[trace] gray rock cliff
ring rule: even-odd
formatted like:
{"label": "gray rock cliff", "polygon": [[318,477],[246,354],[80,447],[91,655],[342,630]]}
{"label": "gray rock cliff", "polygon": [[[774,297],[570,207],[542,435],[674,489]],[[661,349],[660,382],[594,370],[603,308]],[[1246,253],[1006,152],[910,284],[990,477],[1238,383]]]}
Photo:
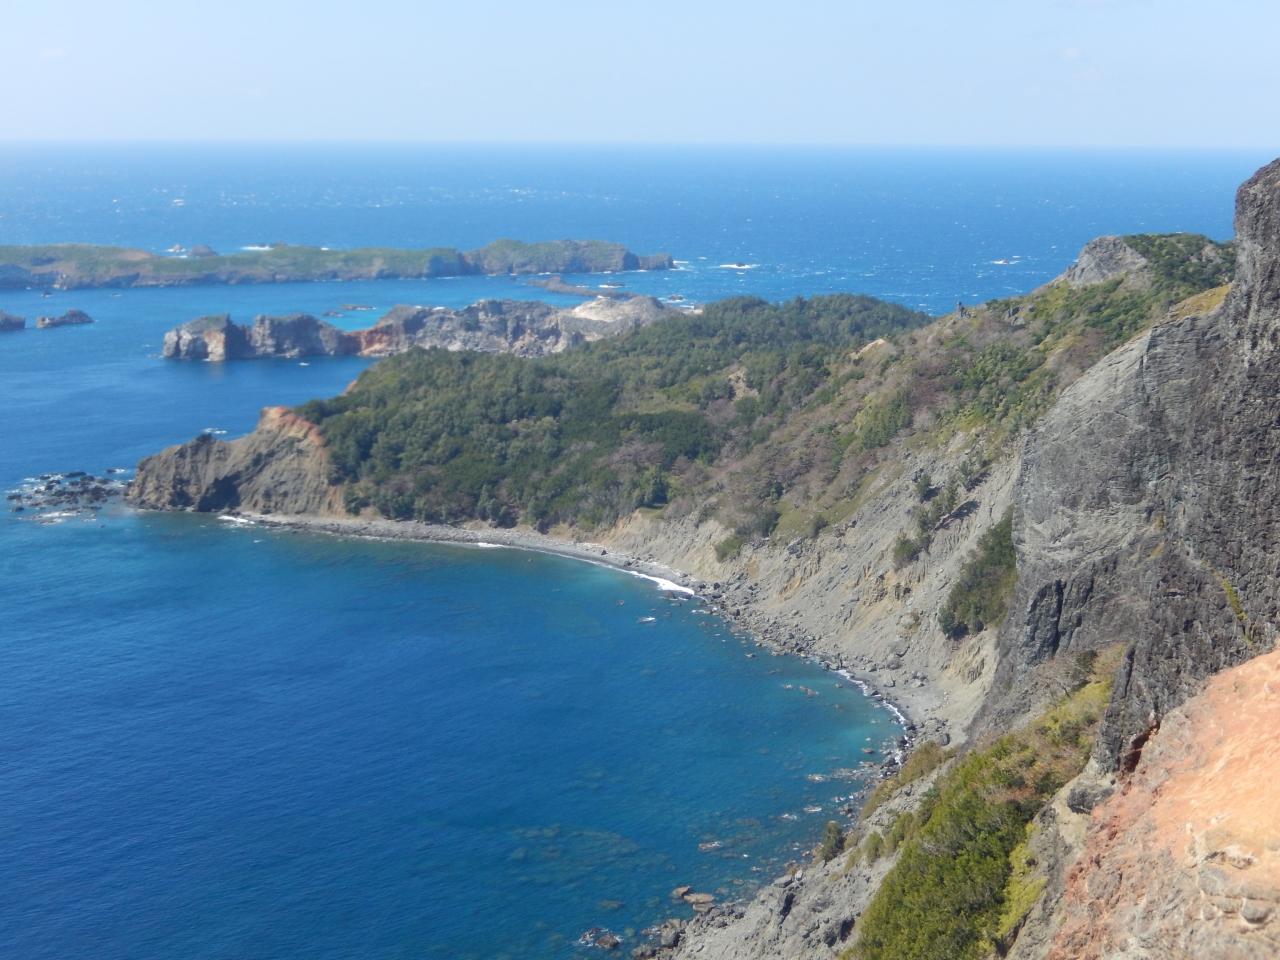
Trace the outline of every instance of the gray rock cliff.
{"label": "gray rock cliff", "polygon": [[234,324],[226,313],[198,318],[166,334],[163,350],[163,357],[177,359],[220,360],[353,354],[359,351],[359,340],[334,326],[305,314],[276,317],[261,315],[256,317],[252,327]]}
{"label": "gray rock cliff", "polygon": [[1036,697],[1050,693],[1025,680],[1056,659],[1119,642],[1129,647],[1100,740],[1098,759],[1106,768],[1131,768],[1146,739],[1165,713],[1195,693],[1209,676],[1273,648],[1280,593],[1276,556],[1280,555],[1280,425],[1274,413],[1280,387],[1280,160],[1263,169],[1239,189],[1236,221],[1241,266],[1225,303],[1207,314],[1173,317],[1119,350],[1069,389],[1026,439],[1015,497],[1019,582],[1010,615],[1002,630],[994,695],[980,723],[994,729],[1015,721]]}
{"label": "gray rock cliff", "polygon": [[1086,245],[1081,251],[1076,263],[1061,276],[1061,281],[1074,288],[1084,287],[1122,277],[1133,277],[1137,283],[1144,285],[1149,282],[1148,262],[1142,255],[1127,245],[1121,237],[1109,235],[1097,238]]}
{"label": "gray rock cliff", "polygon": [[0,332],[4,332],[22,330],[26,328],[26,318],[23,316],[15,316],[0,310]]}

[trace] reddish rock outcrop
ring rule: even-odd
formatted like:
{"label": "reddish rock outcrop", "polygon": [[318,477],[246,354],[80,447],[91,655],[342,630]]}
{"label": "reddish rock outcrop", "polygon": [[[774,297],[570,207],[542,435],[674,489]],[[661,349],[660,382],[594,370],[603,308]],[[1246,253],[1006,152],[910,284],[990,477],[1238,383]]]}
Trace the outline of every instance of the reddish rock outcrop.
{"label": "reddish rock outcrop", "polygon": [[1280,955],[1280,711],[1280,651],[1263,656],[1214,677],[1203,692],[1167,714],[1159,731],[1152,736],[1131,779],[1094,813],[1084,858],[1069,871],[1065,921],[1048,956],[1053,960],[1134,960],[1138,958],[1274,958]]}

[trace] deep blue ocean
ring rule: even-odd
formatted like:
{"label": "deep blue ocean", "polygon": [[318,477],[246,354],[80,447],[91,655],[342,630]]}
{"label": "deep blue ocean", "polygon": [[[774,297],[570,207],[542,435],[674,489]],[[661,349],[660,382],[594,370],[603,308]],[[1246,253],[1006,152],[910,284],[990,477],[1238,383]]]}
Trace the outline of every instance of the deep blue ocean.
{"label": "deep blue ocean", "polygon": [[[740,897],[810,845],[856,783],[828,776],[886,747],[898,731],[884,710],[812,663],[763,655],[693,603],[665,600],[652,582],[588,564],[520,551],[345,540],[117,508],[45,522],[5,511],[0,532],[0,958],[571,957],[583,930],[605,926],[625,936],[679,911],[667,894],[680,884]],[[163,249],[206,243],[225,253],[261,242],[471,248],[495,239],[601,238],[676,257],[682,270],[622,276],[629,289],[699,301],[746,293],[774,300],[837,291],[865,292],[932,311],[1029,290],[1066,268],[1084,242],[1101,233],[1188,230],[1229,238],[1234,188],[1270,156],[1254,154],[256,146],[114,146],[0,147],[0,245],[76,241]],[[79,292],[0,291],[0,310],[34,317],[78,306],[98,321],[90,326],[0,334],[0,486],[11,491],[40,473],[132,467],[140,457],[209,428],[242,436],[263,406],[336,394],[368,363],[357,358],[199,365],[157,359],[165,330],[204,313],[323,313],[344,303],[462,305],[487,296],[556,299],[504,277],[418,281]],[[354,329],[379,315],[362,311],[334,321]]]}

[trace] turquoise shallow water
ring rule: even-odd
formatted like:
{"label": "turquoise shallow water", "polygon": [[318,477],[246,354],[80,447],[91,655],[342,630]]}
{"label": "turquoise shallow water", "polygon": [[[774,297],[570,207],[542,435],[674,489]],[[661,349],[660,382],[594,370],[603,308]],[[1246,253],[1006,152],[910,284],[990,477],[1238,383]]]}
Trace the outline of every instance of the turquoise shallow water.
{"label": "turquoise shallow water", "polygon": [[[601,567],[515,551],[353,541],[115,509],[46,526],[6,513],[0,521],[0,949],[0,957],[569,957],[582,930],[599,924],[624,933],[671,914],[667,892],[680,882],[738,895],[813,841],[850,782],[818,778],[858,763],[897,733],[884,711],[809,663],[758,655],[714,618],[662,598],[652,583]],[[565,153],[69,148],[0,150],[0,243],[76,239],[152,246],[290,242],[478,245],[496,236],[603,236],[688,261],[680,273],[627,275],[631,288],[708,299],[746,290],[772,299],[833,289],[860,290],[931,307],[1027,289],[1063,269],[1083,241],[1100,232],[1183,228],[1228,235],[1231,192],[1259,158],[1236,155],[979,155],[685,152]],[[155,359],[164,330],[202,313],[323,312],[344,302],[449,304],[534,292],[504,278],[111,292],[0,291],[0,309],[31,316],[80,306],[99,321],[92,326],[0,336],[0,486],[45,472],[118,467],[206,428],[246,433],[262,406],[336,394],[367,364],[356,359],[184,365]],[[376,312],[342,316],[347,327],[367,325]],[[718,266],[740,260],[761,265],[745,272]]]}

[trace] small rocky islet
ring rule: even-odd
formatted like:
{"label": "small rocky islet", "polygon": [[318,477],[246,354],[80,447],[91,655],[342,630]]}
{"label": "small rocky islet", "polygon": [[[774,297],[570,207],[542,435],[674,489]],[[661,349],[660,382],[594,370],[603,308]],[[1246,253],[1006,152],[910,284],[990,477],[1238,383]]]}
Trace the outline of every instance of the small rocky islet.
{"label": "small rocky islet", "polygon": [[[679,313],[654,298],[638,296],[623,299],[599,298],[572,308],[559,308],[543,302],[487,299],[461,309],[399,305],[390,310],[371,327],[350,332],[308,314],[256,317],[251,325],[233,323],[229,314],[209,315],[186,323],[165,334],[163,356],[168,359],[219,361],[324,356],[386,357],[416,347],[512,354],[523,357],[538,357],[558,353],[577,345],[639,328]],[[344,305],[344,309],[365,310],[363,305]]]}

